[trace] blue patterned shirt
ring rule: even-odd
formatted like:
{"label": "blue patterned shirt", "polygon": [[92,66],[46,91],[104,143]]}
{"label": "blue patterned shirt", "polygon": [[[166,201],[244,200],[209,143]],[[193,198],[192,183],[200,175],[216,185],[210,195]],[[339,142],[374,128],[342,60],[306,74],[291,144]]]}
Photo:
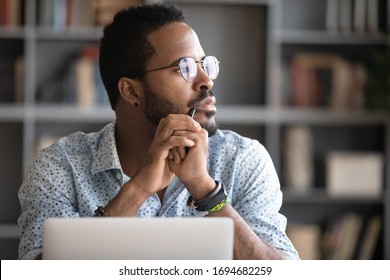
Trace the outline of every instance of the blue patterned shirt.
{"label": "blue patterned shirt", "polygon": [[[32,259],[42,252],[42,228],[44,220],[50,217],[92,217],[97,206],[106,205],[130,178],[123,173],[117,152],[115,140],[115,120],[98,132],[87,134],[78,132],[62,138],[56,143],[40,152],[19,192],[22,213],[18,220],[22,230],[19,251],[19,259]],[[287,219],[279,213],[282,202],[282,195],[278,178],[272,161],[267,151],[258,141],[243,137],[233,132],[219,130],[209,141],[208,167],[210,176],[224,184],[232,205],[258,236],[293,258],[299,258],[296,251],[285,233]],[[176,217],[199,216],[197,212],[186,204],[189,194],[178,178],[173,179],[161,202],[157,194],[150,196],[139,209],[136,216],[141,217]]]}

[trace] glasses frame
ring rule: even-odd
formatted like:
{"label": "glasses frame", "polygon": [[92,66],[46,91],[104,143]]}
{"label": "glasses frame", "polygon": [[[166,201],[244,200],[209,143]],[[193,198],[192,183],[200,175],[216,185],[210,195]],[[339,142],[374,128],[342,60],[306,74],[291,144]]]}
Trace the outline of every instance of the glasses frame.
{"label": "glasses frame", "polygon": [[[214,56],[205,56],[200,60],[196,60],[192,57],[183,57],[178,60],[178,62],[174,62],[174,64],[167,66],[157,68],[149,70],[147,70],[143,72],[133,73],[135,74],[130,75],[131,77],[138,76],[151,72],[157,71],[170,68],[173,67],[179,67],[179,68],[181,75],[186,81],[191,82],[194,80],[197,74],[197,72],[193,79],[189,80],[185,78],[181,70],[180,63],[184,60],[189,58],[194,59],[194,60],[196,64],[200,63],[202,70],[206,73],[207,77],[208,75],[204,67],[204,60],[208,57],[214,57],[217,62],[218,65],[221,62]],[[215,80],[218,76],[219,72],[219,67],[218,69],[218,73],[216,78],[215,78],[211,80]]]}

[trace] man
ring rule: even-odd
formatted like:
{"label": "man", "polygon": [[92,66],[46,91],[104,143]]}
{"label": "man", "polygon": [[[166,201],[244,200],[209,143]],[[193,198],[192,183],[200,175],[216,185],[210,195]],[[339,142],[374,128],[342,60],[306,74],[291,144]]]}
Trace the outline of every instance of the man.
{"label": "man", "polygon": [[[123,216],[154,217],[191,216],[220,217],[231,217],[235,223],[234,259],[297,259],[298,255],[285,233],[286,219],[278,213],[282,200],[279,182],[272,161],[263,146],[257,141],[242,137],[230,131],[220,131],[214,118],[216,113],[215,98],[211,90],[219,71],[219,61],[213,56],[206,56],[195,32],[185,21],[182,12],[173,6],[159,4],[129,7],[118,13],[111,24],[105,27],[100,50],[100,67],[102,79],[109,96],[111,105],[116,115],[116,120],[97,133],[89,134],[77,133],[63,138],[40,154],[18,193],[23,210],[19,220],[22,230],[19,258],[36,258],[42,251],[42,224],[47,217]],[[156,231],[156,238],[164,239]],[[187,114],[195,112],[193,118]]]}

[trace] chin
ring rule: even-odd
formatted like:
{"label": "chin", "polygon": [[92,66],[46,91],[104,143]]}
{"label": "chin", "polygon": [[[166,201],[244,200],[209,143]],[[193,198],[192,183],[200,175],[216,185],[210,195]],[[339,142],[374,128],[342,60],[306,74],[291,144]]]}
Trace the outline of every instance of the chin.
{"label": "chin", "polygon": [[201,123],[201,127],[208,131],[208,136],[210,137],[214,136],[218,129],[218,124],[213,120],[212,122],[210,119],[210,121],[203,123]]}

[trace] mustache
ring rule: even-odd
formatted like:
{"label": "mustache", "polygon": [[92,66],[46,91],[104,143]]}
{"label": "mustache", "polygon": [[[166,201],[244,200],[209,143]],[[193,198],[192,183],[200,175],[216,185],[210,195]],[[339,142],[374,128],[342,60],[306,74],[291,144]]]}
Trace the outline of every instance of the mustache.
{"label": "mustache", "polygon": [[192,100],[189,104],[189,107],[194,108],[196,104],[200,103],[200,102],[208,97],[212,97],[214,96],[214,92],[211,90],[209,90],[202,88],[199,93],[199,94],[196,99]]}

